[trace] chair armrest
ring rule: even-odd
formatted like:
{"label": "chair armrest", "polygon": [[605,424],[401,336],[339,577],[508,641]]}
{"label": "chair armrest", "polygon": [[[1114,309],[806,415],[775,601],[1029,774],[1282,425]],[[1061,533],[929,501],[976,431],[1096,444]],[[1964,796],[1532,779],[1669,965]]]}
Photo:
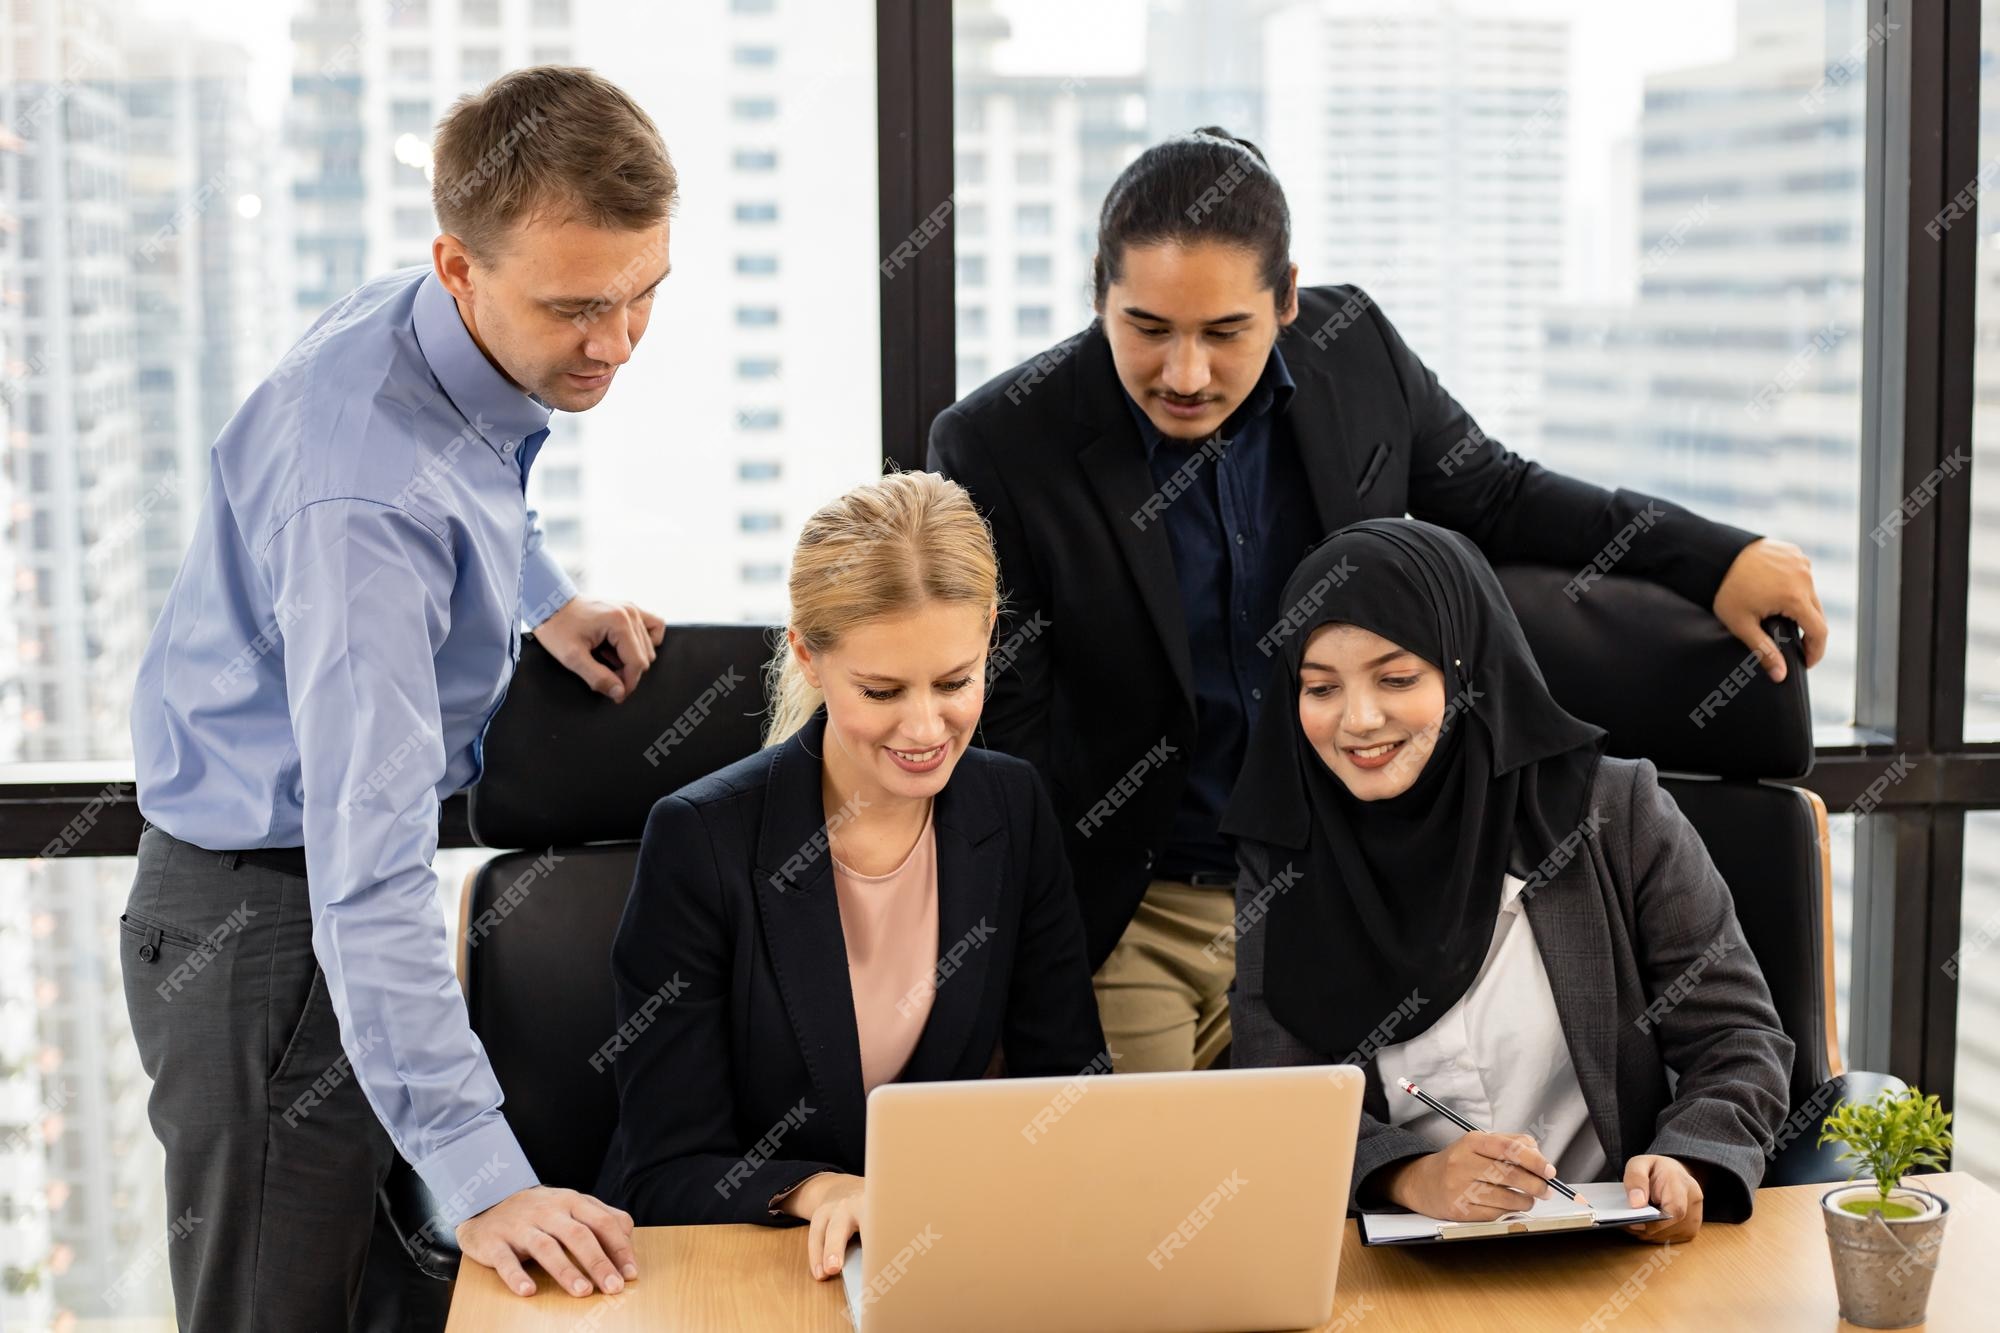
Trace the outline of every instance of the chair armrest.
{"label": "chair armrest", "polygon": [[398,1157],[378,1194],[378,1203],[412,1263],[427,1276],[447,1283],[456,1279],[461,1257],[455,1238],[455,1230],[445,1224],[426,1185],[407,1162]]}
{"label": "chair armrest", "polygon": [[1763,1182],[1765,1186],[1840,1183],[1850,1178],[1849,1166],[1837,1160],[1841,1145],[1838,1141],[1819,1146],[1823,1122],[1841,1101],[1871,1102],[1881,1091],[1903,1092],[1907,1085],[1894,1075],[1867,1071],[1850,1071],[1826,1081],[1792,1113],[1778,1135]]}

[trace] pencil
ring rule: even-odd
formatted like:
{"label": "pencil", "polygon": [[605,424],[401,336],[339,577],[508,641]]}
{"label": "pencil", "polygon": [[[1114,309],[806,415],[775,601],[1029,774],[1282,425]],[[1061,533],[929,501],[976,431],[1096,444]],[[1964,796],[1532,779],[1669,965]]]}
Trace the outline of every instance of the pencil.
{"label": "pencil", "polygon": [[[1398,1084],[1402,1089],[1467,1133],[1487,1132],[1467,1120],[1452,1109],[1423,1091],[1419,1086],[1407,1078],[1398,1078]],[[1578,1196],[1573,1190],[1558,1178],[1550,1177],[1548,1183],[1571,1201],[1578,1201]]]}

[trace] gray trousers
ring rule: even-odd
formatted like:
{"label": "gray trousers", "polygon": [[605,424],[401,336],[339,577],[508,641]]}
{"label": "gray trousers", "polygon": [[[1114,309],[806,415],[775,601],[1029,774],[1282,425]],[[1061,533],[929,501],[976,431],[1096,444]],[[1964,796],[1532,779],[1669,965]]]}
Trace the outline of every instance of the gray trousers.
{"label": "gray trousers", "polygon": [[293,1333],[433,1333],[444,1326],[451,1285],[425,1276],[411,1263],[378,1213],[377,1193],[396,1159],[395,1149],[352,1076],[314,950],[305,878],[194,846],[149,825],[142,835],[135,878],[121,926],[120,956],[128,1010],[143,1068],[153,1082],[148,1118],[165,1149],[170,1268],[179,1327],[187,1333],[247,1330]]}

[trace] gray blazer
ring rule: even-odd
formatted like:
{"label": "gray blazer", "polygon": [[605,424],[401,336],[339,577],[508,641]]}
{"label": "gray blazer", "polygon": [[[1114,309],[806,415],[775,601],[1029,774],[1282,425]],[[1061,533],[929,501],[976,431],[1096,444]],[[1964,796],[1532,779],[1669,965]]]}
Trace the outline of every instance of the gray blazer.
{"label": "gray blazer", "polygon": [[[1597,831],[1527,897],[1527,911],[1587,1108],[1615,1179],[1631,1155],[1664,1154],[1708,1165],[1703,1215],[1710,1221],[1747,1218],[1776,1134],[1785,1120],[1794,1043],[1782,1032],[1768,989],[1738,925],[1730,894],[1696,833],[1658,782],[1651,762],[1606,758],[1600,763],[1590,800]],[[1273,1019],[1263,994],[1264,906],[1252,904],[1283,866],[1283,850],[1245,841],[1239,851],[1237,974],[1231,1000],[1232,1066],[1241,1067],[1327,1063]],[[1432,1151],[1428,1141],[1387,1123],[1387,1104],[1377,1078],[1370,1076],[1349,1205],[1375,1173],[1396,1162]]]}

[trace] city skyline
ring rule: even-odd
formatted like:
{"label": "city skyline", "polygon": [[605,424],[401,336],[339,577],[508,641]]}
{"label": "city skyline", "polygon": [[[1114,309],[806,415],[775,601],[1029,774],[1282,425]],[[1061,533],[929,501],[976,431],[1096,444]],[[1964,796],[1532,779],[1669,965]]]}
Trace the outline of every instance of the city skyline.
{"label": "city skyline", "polygon": [[[0,763],[129,763],[130,677],[184,543],[215,433],[310,318],[364,277],[429,258],[428,136],[450,100],[515,64],[574,59],[621,83],[658,120],[683,180],[672,276],[644,345],[598,410],[560,418],[529,491],[559,558],[597,595],[636,599],[674,622],[783,619],[786,560],[799,525],[817,504],[880,469],[879,285],[872,6],[709,0],[635,13],[601,0],[300,0],[295,6],[19,0],[0,19],[0,151],[0,430],[9,443],[0,529]],[[1295,251],[1310,281],[1361,282],[1492,434],[1556,469],[1657,494],[1808,548],[1836,636],[1812,683],[1817,722],[1835,728],[1851,718],[1860,555],[1862,87],[1850,64],[1869,38],[1854,0],[1711,1],[1619,34],[1584,0],[1414,4],[1387,21],[1352,0],[1262,0],[1229,58],[1208,59],[1224,7],[1207,0],[1115,0],[1079,28],[1075,5],[959,0],[954,244],[961,393],[1060,340],[1085,323],[1095,203],[1125,160],[1190,115],[1247,116],[1294,201]],[[117,945],[130,861],[57,856],[0,863],[0,1269],[0,1314],[8,1328],[162,1313],[168,1223],[118,976]],[[2000,1050],[1984,1043],[2000,1008],[1999,954],[1968,965],[1961,982],[1961,1164],[2000,1180]],[[2000,728],[2000,597],[1974,593],[1968,729]],[[2000,914],[2000,813],[1969,820],[1964,934]],[[1834,812],[1843,1007],[1855,820]],[[2000,498],[1976,482],[1974,568],[2000,569]],[[2000,371],[1978,365],[1977,457],[1993,462]],[[1469,35],[1428,70],[1409,54],[1450,27]],[[480,852],[441,857],[445,919],[464,867]],[[1344,58],[1375,73],[1371,81],[1318,78]],[[1475,211],[1462,228],[1411,224],[1458,207]],[[1980,295],[2000,297],[2000,263],[1985,260]]]}

